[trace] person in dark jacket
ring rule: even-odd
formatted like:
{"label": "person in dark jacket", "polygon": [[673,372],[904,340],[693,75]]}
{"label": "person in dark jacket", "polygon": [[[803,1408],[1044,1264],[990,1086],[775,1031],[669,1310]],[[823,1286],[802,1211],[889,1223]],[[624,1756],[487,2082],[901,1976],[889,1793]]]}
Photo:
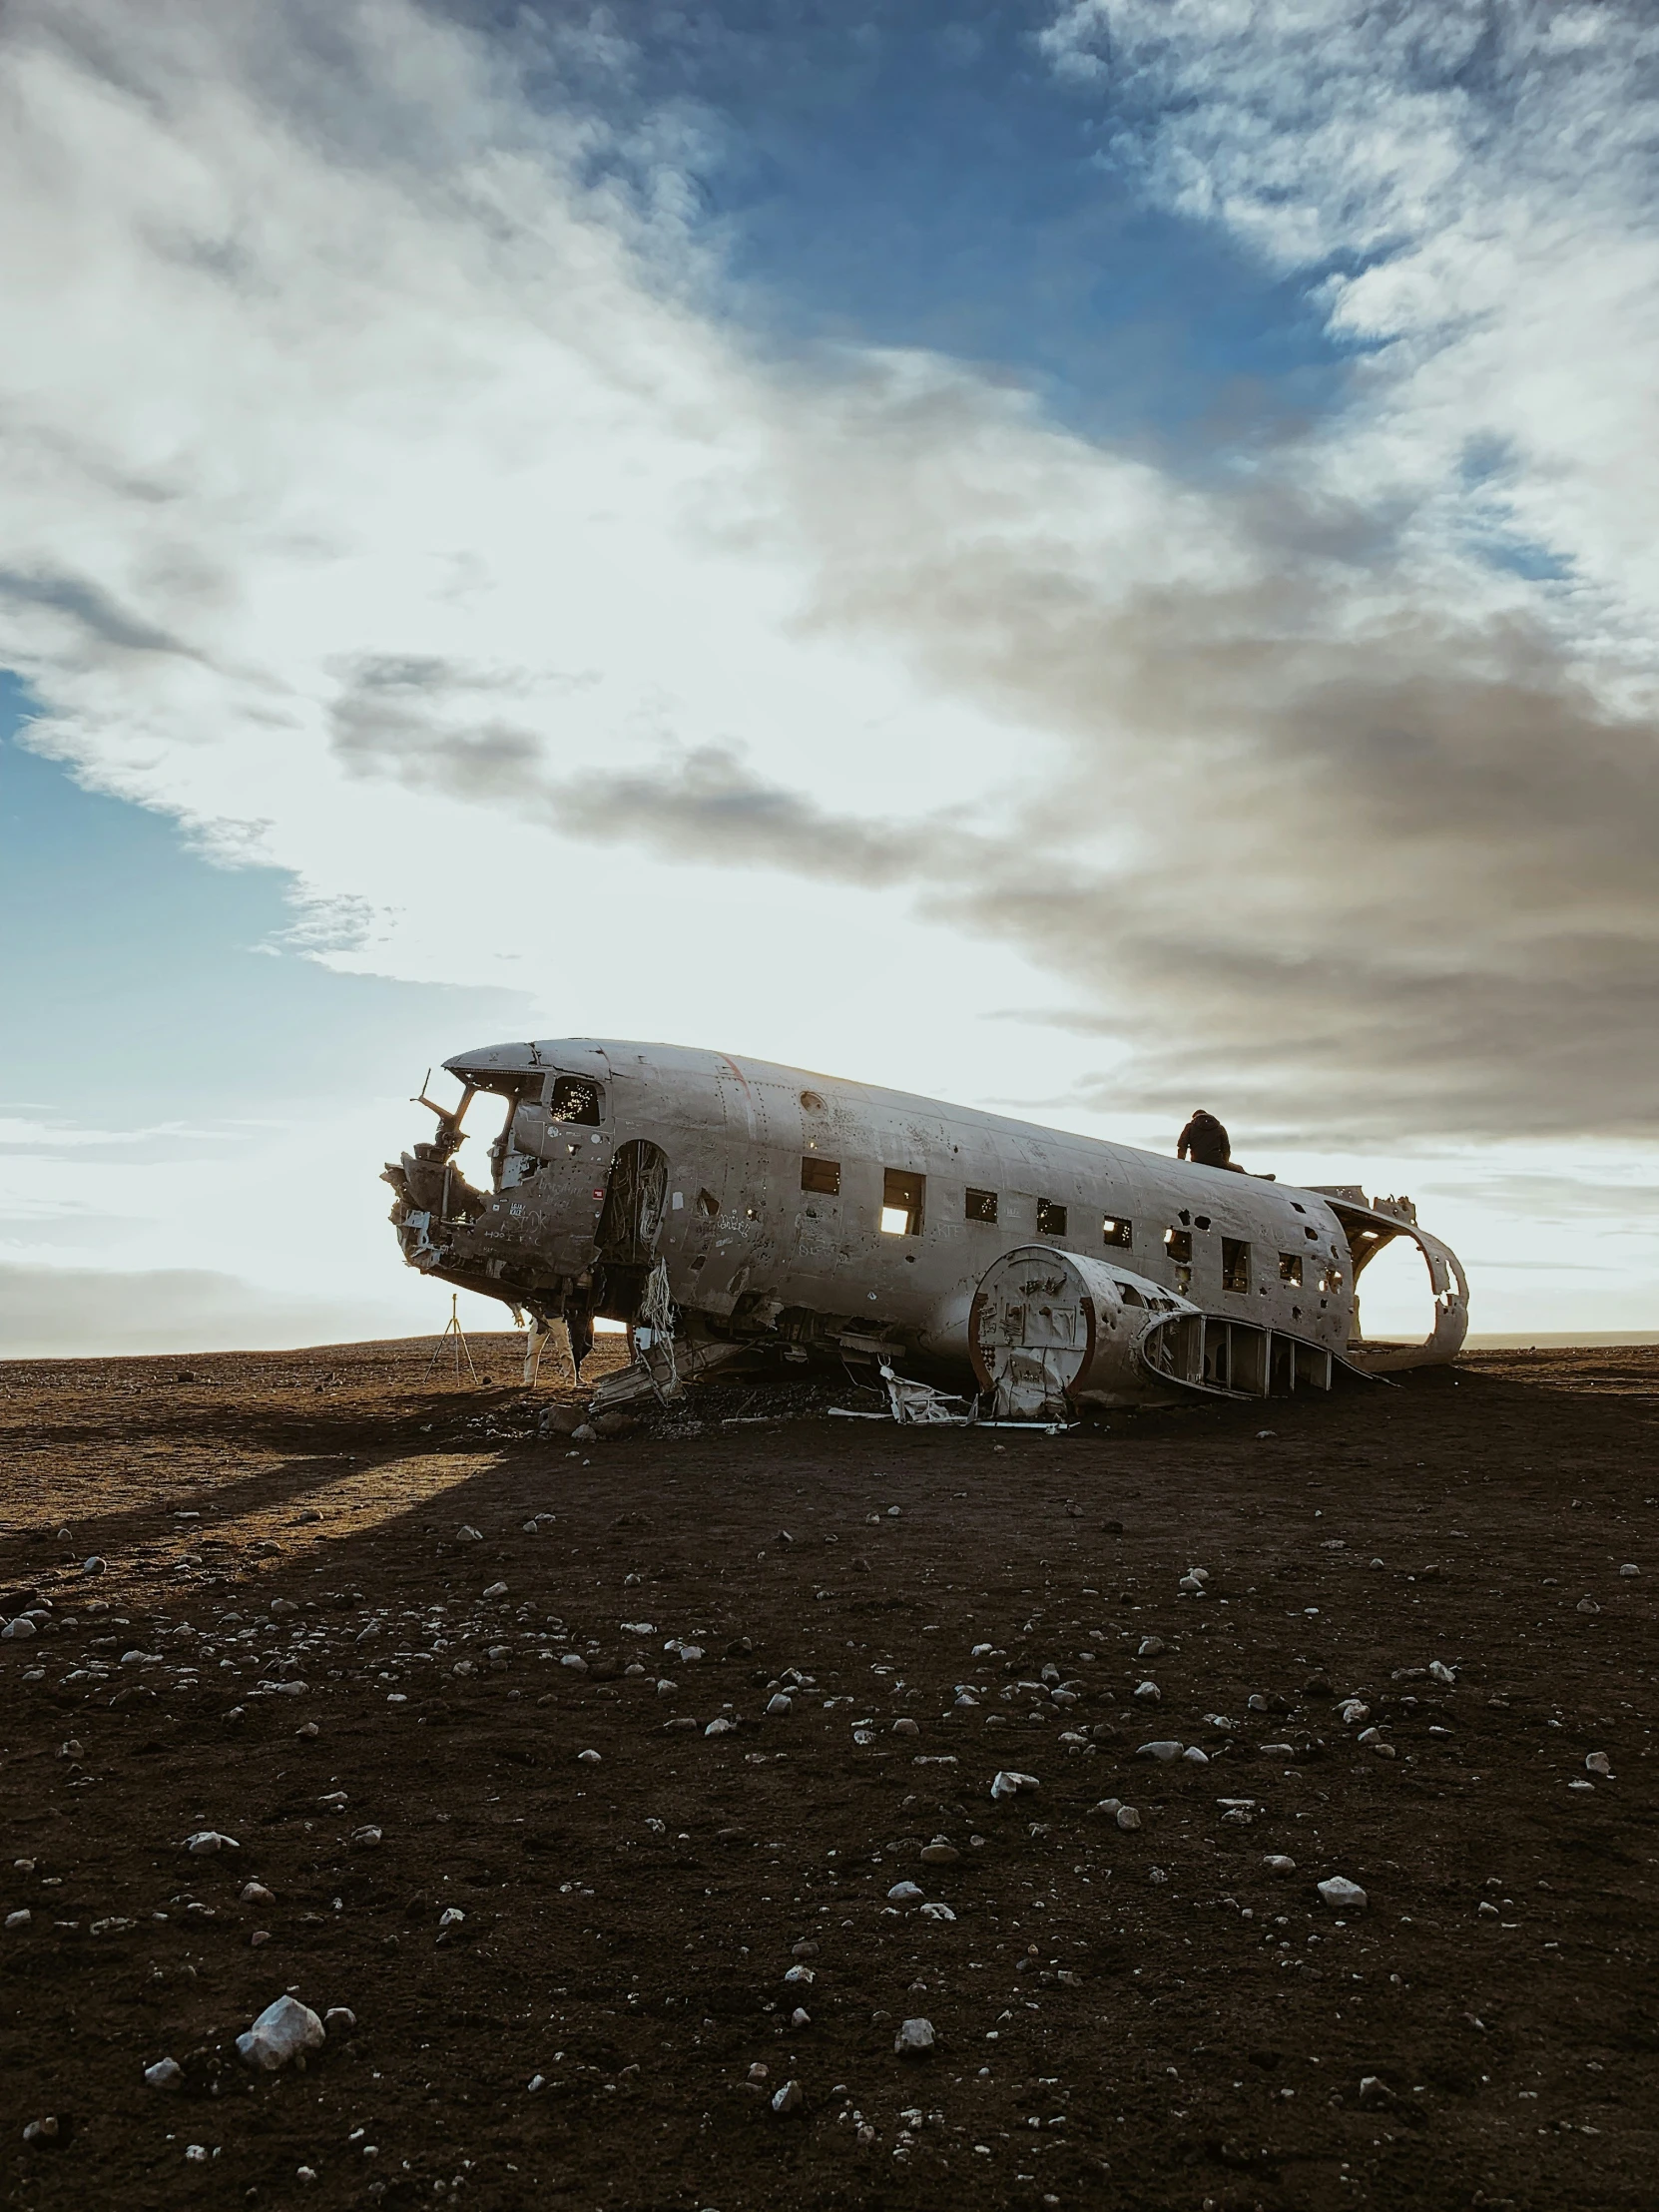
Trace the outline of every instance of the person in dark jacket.
{"label": "person in dark jacket", "polygon": [[1230,1138],[1227,1129],[1217,1117],[1203,1109],[1196,1109],[1181,1134],[1178,1143],[1178,1158],[1219,1169],[1232,1167]]}

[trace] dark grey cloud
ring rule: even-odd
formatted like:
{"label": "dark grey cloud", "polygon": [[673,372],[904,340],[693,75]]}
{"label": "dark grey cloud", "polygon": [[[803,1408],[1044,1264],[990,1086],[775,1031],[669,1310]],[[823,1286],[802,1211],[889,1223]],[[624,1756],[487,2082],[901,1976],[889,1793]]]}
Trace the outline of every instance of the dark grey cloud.
{"label": "dark grey cloud", "polygon": [[872,889],[926,878],[937,858],[937,839],[927,824],[892,827],[832,812],[811,798],[755,776],[735,751],[713,745],[664,755],[654,767],[622,773],[593,772],[551,785],[548,797],[555,822],[565,832],[643,846],[669,858],[725,865],[762,865]]}
{"label": "dark grey cloud", "polygon": [[26,570],[0,567],[0,599],[17,606],[39,608],[66,618],[100,646],[126,652],[188,655],[193,650],[177,636],[121,605],[107,590],[89,578],[44,568]]}
{"label": "dark grey cloud", "polygon": [[[755,775],[737,750],[716,745],[687,749],[666,745],[647,767],[559,774],[548,766],[548,745],[539,731],[479,711],[493,694],[529,691],[529,679],[426,657],[360,659],[347,665],[329,719],[336,754],[357,773],[388,775],[409,786],[472,802],[509,805],[521,818],[542,821],[569,836],[643,848],[668,859],[728,866],[769,866],[867,888],[914,881],[938,864],[937,835],[926,824],[896,828],[829,811],[811,798]],[[554,689],[569,690],[591,678],[554,678]]]}
{"label": "dark grey cloud", "polygon": [[543,748],[539,733],[479,708],[503,697],[523,694],[524,681],[513,673],[474,668],[430,655],[362,656],[338,667],[340,686],[329,712],[330,742],[343,764],[357,775],[387,775],[413,789],[442,792],[462,799],[523,805],[540,772]]}
{"label": "dark grey cloud", "polygon": [[[1228,1101],[1235,1119],[1290,1133],[1381,1137],[1654,1132],[1659,1116],[1659,722],[1600,704],[1543,626],[1423,615],[1373,626],[1303,562],[1295,586],[1209,600],[1203,592],[1134,596],[1121,614],[1074,608],[984,651],[994,608],[931,639],[929,661],[941,679],[976,681],[1067,740],[1057,794],[1029,796],[1028,822],[995,870],[943,901],[960,921],[1022,944],[1130,1054],[1128,1069],[1098,1089],[1098,1103],[1167,1108],[1199,1093]],[[1129,857],[1111,867],[1081,867],[1069,850],[1077,823],[1131,829]]]}

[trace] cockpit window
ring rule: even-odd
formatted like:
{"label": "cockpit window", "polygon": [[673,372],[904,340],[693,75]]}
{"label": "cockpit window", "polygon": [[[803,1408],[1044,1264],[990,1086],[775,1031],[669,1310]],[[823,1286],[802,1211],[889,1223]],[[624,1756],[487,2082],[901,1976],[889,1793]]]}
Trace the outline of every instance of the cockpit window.
{"label": "cockpit window", "polygon": [[601,1120],[601,1090],[597,1081],[586,1076],[560,1075],[555,1080],[548,1110],[550,1120],[567,1123],[598,1126]]}

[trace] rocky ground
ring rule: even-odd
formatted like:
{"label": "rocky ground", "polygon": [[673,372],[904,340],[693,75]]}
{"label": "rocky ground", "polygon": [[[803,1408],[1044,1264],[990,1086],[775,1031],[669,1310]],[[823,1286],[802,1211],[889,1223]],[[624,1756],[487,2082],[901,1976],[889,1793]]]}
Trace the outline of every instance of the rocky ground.
{"label": "rocky ground", "polygon": [[[424,1376],[427,1347],[0,1367],[0,1754],[5,2202],[25,2207],[338,2204],[670,2208],[1126,2204],[1134,2207],[1648,2206],[1659,2149],[1659,1992],[1654,1979],[1656,1350],[1480,1354],[1459,1370],[1293,1403],[1127,1416],[1061,1436],[901,1430],[807,1412],[776,1423],[736,1384],[673,1434],[540,1442],[510,1339],[473,1344],[493,1383]],[[284,1991],[333,2021],[303,2067],[252,2072],[234,2039]]]}

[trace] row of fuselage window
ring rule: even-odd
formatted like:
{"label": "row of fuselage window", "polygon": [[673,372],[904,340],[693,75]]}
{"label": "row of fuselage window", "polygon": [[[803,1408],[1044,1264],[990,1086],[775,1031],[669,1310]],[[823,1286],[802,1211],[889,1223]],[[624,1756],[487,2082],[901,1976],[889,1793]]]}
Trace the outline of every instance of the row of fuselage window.
{"label": "row of fuselage window", "polygon": [[[920,1235],[924,1220],[925,1177],[912,1171],[884,1170],[880,1230],[894,1236]],[[1252,1284],[1252,1245],[1246,1240],[1221,1237],[1222,1288],[1233,1293],[1249,1292]],[[812,1154],[802,1157],[801,1188],[806,1193],[838,1197],[840,1190],[840,1163]],[[1180,1278],[1189,1280],[1195,1252],[1192,1230],[1173,1226],[1164,1232],[1163,1245]],[[1035,1229],[1039,1237],[1065,1238],[1068,1234],[1068,1205],[1040,1197],[1035,1202]],[[971,1223],[996,1226],[999,1216],[999,1193],[967,1186],[964,1193],[964,1218]],[[1133,1222],[1110,1214],[1102,1219],[1102,1243],[1113,1250],[1134,1249]],[[1300,1288],[1305,1280],[1303,1254],[1278,1254],[1279,1281]],[[1332,1265],[1321,1263],[1317,1287],[1325,1294],[1341,1288],[1341,1276]]]}

